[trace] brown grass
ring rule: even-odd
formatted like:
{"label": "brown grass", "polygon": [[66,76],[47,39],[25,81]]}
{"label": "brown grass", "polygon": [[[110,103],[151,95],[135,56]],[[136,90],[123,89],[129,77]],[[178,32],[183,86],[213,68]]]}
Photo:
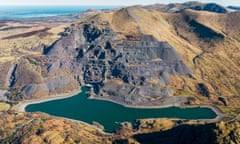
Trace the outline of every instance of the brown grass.
{"label": "brown grass", "polygon": [[[240,20],[240,12],[235,12],[227,14],[220,14],[202,11],[186,10],[180,13],[171,14],[167,13],[163,13],[153,10],[148,10],[135,6],[134,7],[124,8],[115,12],[99,14],[89,19],[84,19],[83,21],[95,20],[100,24],[107,21],[114,31],[118,32],[117,39],[139,40],[134,36],[143,34],[152,35],[160,41],[167,41],[170,45],[174,47],[181,56],[183,60],[194,72],[192,78],[176,75],[171,76],[173,82],[169,85],[176,93],[174,94],[183,96],[187,94],[195,97],[198,102],[207,104],[212,103],[222,106],[222,102],[218,101],[218,97],[224,97],[229,102],[228,104],[236,108],[240,103],[240,99],[239,95],[240,91],[240,72],[240,54],[239,50],[240,44],[240,32],[239,28]],[[204,83],[208,88],[210,92],[210,100],[200,94],[197,85],[198,83]],[[201,29],[206,30],[211,34],[213,34],[217,37],[212,38],[208,37],[203,38]],[[195,23],[191,23],[192,20]]]}
{"label": "brown grass", "polygon": [[43,35],[43,34],[46,35],[47,31],[51,28],[44,28],[44,29],[32,31],[24,33],[19,34],[6,37],[1,38],[4,40],[9,39],[11,39],[22,38],[31,36],[36,34]]}

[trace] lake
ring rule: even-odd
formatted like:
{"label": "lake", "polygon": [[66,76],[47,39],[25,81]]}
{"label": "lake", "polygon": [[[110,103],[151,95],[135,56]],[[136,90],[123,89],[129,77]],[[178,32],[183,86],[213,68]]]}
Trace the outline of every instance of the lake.
{"label": "lake", "polygon": [[38,111],[47,113],[51,115],[63,117],[83,121],[92,124],[93,121],[97,122],[104,126],[104,131],[108,132],[112,132],[120,127],[119,122],[125,122],[125,121],[133,123],[136,119],[153,118],[175,118],[192,120],[197,119],[211,119],[216,117],[216,115],[211,109],[207,108],[198,108],[200,107],[192,108],[182,108],[174,107],[153,109],[135,108],[128,108],[111,102],[98,100],[88,99],[86,94],[88,90],[88,87],[83,87],[81,93],[75,96],[69,98],[57,100],[50,101],[37,104],[28,105],[26,108],[26,112],[36,112]]}

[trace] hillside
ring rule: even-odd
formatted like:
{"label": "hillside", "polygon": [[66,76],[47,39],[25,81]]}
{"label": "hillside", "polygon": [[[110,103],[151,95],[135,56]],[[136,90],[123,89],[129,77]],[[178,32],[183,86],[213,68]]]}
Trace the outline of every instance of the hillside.
{"label": "hillside", "polygon": [[19,71],[22,66],[26,65],[25,70],[29,68],[29,61],[23,60],[16,70],[16,77],[13,86],[22,89],[27,98],[40,96],[38,93],[45,94],[68,92],[76,90],[80,86],[88,84],[92,85],[92,96],[99,98],[112,100],[123,104],[132,105],[143,105],[148,106],[161,105],[160,101],[167,100],[173,101],[177,99],[179,105],[184,104],[213,104],[217,105],[224,110],[231,108],[230,112],[237,112],[239,101],[239,62],[239,12],[225,14],[221,14],[188,10],[176,14],[163,13],[154,10],[150,10],[135,6],[111,12],[107,12],[88,17],[80,21],[73,24],[62,33],[62,37],[50,46],[44,49],[44,53],[47,57],[46,62],[42,61],[41,67],[42,73],[30,70],[28,75],[32,74],[35,78],[39,77],[39,79],[23,80],[17,77]]}
{"label": "hillside", "polygon": [[32,144],[36,143],[47,144],[57,144],[61,143],[68,144],[78,143],[87,144],[137,144],[157,144],[161,143],[168,144],[176,143],[181,144],[215,144],[238,143],[240,142],[239,137],[239,131],[240,125],[239,121],[221,122],[209,124],[205,124],[200,122],[192,121],[161,119],[149,119],[137,121],[137,125],[133,129],[129,124],[125,124],[114,134],[107,134],[96,128],[83,123],[50,116],[45,114],[37,113],[32,114],[28,113],[20,113],[6,112],[1,114],[0,127],[0,144],[15,144],[24,143]]}
{"label": "hillside", "polygon": [[[64,32],[57,36],[56,34],[57,27],[45,29],[47,38],[42,37],[42,44],[36,47],[32,44],[30,50],[26,44],[23,52],[18,57],[13,53],[5,56],[9,60],[3,60],[0,71],[4,73],[8,73],[7,77],[0,75],[2,80],[0,86],[2,90],[9,90],[8,95],[9,99],[18,90],[24,97],[18,99],[31,99],[51,96],[64,93],[70,93],[78,91],[81,86],[88,84],[92,85],[92,96],[97,98],[111,100],[124,104],[130,105],[149,106],[163,106],[160,102],[164,103],[168,101],[165,105],[171,105],[173,101],[178,101],[177,105],[188,104],[213,104],[218,106],[226,112],[228,111],[237,114],[239,101],[239,91],[240,87],[239,82],[239,30],[240,13],[236,12],[221,14],[202,11],[196,11],[187,9],[179,13],[164,13],[154,10],[150,10],[139,6],[135,6],[113,11],[104,12],[91,16],[87,17],[64,28]],[[2,37],[2,40],[6,46],[9,42],[16,43],[17,40],[22,40],[18,35]],[[40,33],[39,30],[30,33],[20,34],[25,39],[33,39],[34,33]],[[64,27],[60,25],[59,28]],[[50,42],[43,42],[47,40]],[[12,60],[9,58],[13,56]],[[49,38],[51,36],[53,40]]]}
{"label": "hillside", "polygon": [[[129,143],[134,142],[147,143],[150,138],[155,143],[163,142],[176,143],[168,135],[173,135],[175,139],[187,143],[193,143],[194,140],[184,141],[190,133],[194,135],[199,135],[199,139],[206,138],[213,143],[239,143],[239,131],[240,77],[240,12],[227,12],[220,6],[197,3],[187,3],[183,4],[127,7],[116,10],[92,14],[70,24],[54,23],[25,23],[13,21],[6,21],[0,22],[0,81],[0,101],[1,99],[0,111],[13,110],[15,105],[24,100],[30,100],[42,98],[57,97],[66,94],[70,95],[79,91],[81,86],[90,86],[90,97],[95,99],[112,101],[127,106],[141,107],[186,106],[198,106],[205,105],[217,107],[228,116],[220,122],[208,124],[199,122],[167,120],[163,122],[160,120],[147,122],[143,121],[141,126],[132,128],[124,127],[111,136],[98,131],[94,128],[89,133],[88,128],[59,118],[55,118],[42,114],[33,114],[25,113],[18,119],[18,113],[0,112],[1,117],[5,117],[0,123],[10,123],[0,130],[0,135],[6,143],[11,142],[16,143],[40,140],[47,143],[56,139],[62,142],[67,142],[100,143]],[[17,131],[13,128],[30,121],[26,126]],[[72,132],[73,126],[84,133]],[[51,132],[41,130],[49,127],[53,128]],[[54,121],[61,122],[60,126],[54,125]],[[24,129],[32,129],[28,133],[24,134]],[[94,139],[88,139],[90,134]],[[182,137],[177,136],[183,132]],[[32,138],[28,136],[35,134]],[[4,130],[9,128],[9,132]]]}
{"label": "hillside", "polygon": [[144,6],[144,8],[157,10],[158,11],[172,13],[178,13],[186,9],[190,9],[198,11],[205,11],[217,13],[228,13],[228,10],[224,7],[215,3],[203,3],[196,1],[190,1],[188,2],[183,3],[179,3],[161,4],[156,4],[152,5]]}

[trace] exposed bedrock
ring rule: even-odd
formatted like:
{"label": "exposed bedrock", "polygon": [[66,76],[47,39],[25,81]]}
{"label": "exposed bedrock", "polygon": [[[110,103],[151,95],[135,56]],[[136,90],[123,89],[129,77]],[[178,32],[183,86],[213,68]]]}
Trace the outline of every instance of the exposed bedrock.
{"label": "exposed bedrock", "polygon": [[101,35],[101,31],[95,27],[90,24],[85,24],[83,27],[84,32],[83,33],[84,36],[87,42],[92,42],[93,41]]}
{"label": "exposed bedrock", "polygon": [[41,83],[37,84],[29,84],[24,86],[22,90],[23,90],[23,92],[27,98],[28,99],[32,97],[32,96],[37,97],[39,97],[35,94],[52,95],[64,93],[68,93],[72,91],[70,90],[74,90],[78,88],[75,83],[70,82],[72,81],[70,77],[68,76],[58,76],[60,77],[50,78],[49,78],[45,80]]}
{"label": "exposed bedrock", "polygon": [[199,83],[198,85],[199,93],[204,96],[209,97],[210,95],[208,88],[204,83]]}
{"label": "exposed bedrock", "polygon": [[[42,79],[31,79],[28,81],[19,84],[27,96],[35,95],[40,89],[48,94],[52,92],[60,92],[59,89],[67,89],[72,83],[74,88],[76,88],[76,82],[78,86],[87,84],[92,86],[92,93],[97,97],[107,97],[119,102],[131,104],[151,102],[173,95],[174,91],[167,86],[171,83],[171,74],[187,76],[192,74],[192,70],[184,63],[182,59],[173,47],[166,42],[160,42],[150,35],[126,35],[126,40],[117,40],[116,37],[117,34],[107,26],[100,28],[92,24],[82,23],[84,24],[75,25],[70,27],[59,40],[49,47],[45,49],[45,52],[47,59],[42,65]],[[27,75],[33,75],[36,73],[31,71]],[[18,84],[19,75],[17,75],[16,84]]]}
{"label": "exposed bedrock", "polygon": [[0,84],[0,89],[5,89],[5,90],[12,86],[14,84],[15,78],[15,73],[17,66],[17,64],[12,64],[11,62],[7,62],[5,63],[0,65],[0,74],[1,72],[0,79],[1,79]]}

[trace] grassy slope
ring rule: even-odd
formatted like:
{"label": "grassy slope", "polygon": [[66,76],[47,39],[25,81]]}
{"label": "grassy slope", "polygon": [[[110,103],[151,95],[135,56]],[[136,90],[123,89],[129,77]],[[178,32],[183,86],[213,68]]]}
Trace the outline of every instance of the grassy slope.
{"label": "grassy slope", "polygon": [[[5,26],[1,27],[0,30],[0,44],[1,42],[0,48],[1,52],[0,53],[0,63],[2,63],[8,61],[15,61],[21,58],[22,56],[27,55],[40,55],[42,51],[35,51],[31,49],[43,45],[49,46],[50,45],[56,40],[60,37],[58,34],[63,31],[66,26],[65,24],[61,24],[41,23],[26,23],[14,22],[10,21],[5,24]],[[40,31],[43,30],[42,32]]]}
{"label": "grassy slope", "polygon": [[37,113],[32,114],[28,113],[19,113],[5,112],[1,114],[0,127],[0,142],[4,144],[11,143],[25,143],[32,144],[36,143],[47,144],[58,144],[62,143],[67,144],[75,143],[92,144],[106,144],[115,143],[120,144],[124,143],[139,144],[157,144],[161,143],[168,144],[176,143],[189,144],[203,144],[216,143],[220,144],[233,143],[240,143],[240,138],[239,132],[240,124],[237,120],[233,121],[207,124],[195,121],[174,120],[164,119],[154,119],[138,120],[138,129],[132,130],[130,125],[126,124],[117,132],[111,135],[103,133],[94,128],[82,123],[71,121],[49,116],[45,114]]}
{"label": "grassy slope", "polygon": [[31,144],[38,143],[44,144],[49,143],[53,144],[68,143],[68,144],[73,143],[81,143],[85,144],[94,143],[98,144],[105,143],[109,143],[108,136],[104,134],[98,130],[85,124],[62,119],[58,118],[50,117],[48,115],[36,113],[35,114],[21,113],[17,113],[19,114],[8,112],[4,112],[6,113],[1,114],[0,127],[0,143],[27,143]]}
{"label": "grassy slope", "polygon": [[[113,30],[120,33],[118,36],[119,39],[124,39],[124,34],[138,35],[139,34],[148,34],[152,35],[161,41],[167,41],[179,52],[185,63],[194,70],[193,76],[195,79],[179,76],[172,76],[172,82],[170,86],[176,91],[175,95],[191,95],[196,97],[198,102],[205,103],[213,103],[223,107],[223,102],[219,101],[220,96],[226,101],[229,106],[221,109],[229,112],[235,111],[236,116],[240,99],[239,95],[240,91],[240,77],[239,73],[240,69],[240,54],[239,49],[240,45],[239,38],[240,13],[238,12],[226,14],[219,14],[207,12],[199,12],[191,10],[186,10],[181,13],[173,14],[162,13],[157,11],[144,9],[136,6],[136,7],[125,8],[115,12],[101,14],[87,19],[87,21],[91,19],[97,20],[99,22],[106,22],[110,23]],[[197,85],[199,83],[203,83],[208,87],[210,94],[209,99],[200,95]]]}

